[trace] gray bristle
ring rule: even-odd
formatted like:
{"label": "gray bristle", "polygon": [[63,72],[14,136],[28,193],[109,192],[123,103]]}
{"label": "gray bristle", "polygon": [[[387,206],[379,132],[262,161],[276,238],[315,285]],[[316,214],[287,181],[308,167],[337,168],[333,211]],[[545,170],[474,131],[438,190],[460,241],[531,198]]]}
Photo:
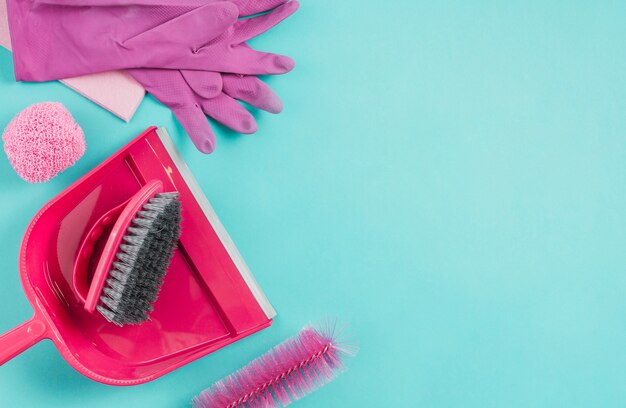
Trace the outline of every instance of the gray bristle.
{"label": "gray bristle", "polygon": [[149,200],[136,215],[126,233],[120,246],[105,286],[102,292],[97,310],[109,321],[122,326],[126,324],[137,324],[148,320],[153,304],[156,300],[180,234],[181,207],[177,192],[157,194]]}

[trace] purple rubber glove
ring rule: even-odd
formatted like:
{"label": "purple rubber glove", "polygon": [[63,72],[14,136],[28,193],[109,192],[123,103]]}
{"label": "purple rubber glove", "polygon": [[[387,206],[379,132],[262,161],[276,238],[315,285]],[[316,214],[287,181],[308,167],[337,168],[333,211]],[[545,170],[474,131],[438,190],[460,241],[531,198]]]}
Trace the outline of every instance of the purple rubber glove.
{"label": "purple rubber glove", "polygon": [[[111,0],[87,0],[92,6],[50,5],[56,0],[8,0],[7,4],[13,51],[16,80],[43,81],[78,76],[98,72],[134,68],[158,68],[200,70],[246,74],[280,74],[292,70],[294,63],[289,57],[255,51],[245,45],[245,30],[232,31],[240,10],[232,1],[200,0],[183,0],[168,2],[161,0],[131,0],[123,6],[111,5]],[[112,0],[113,4],[119,4],[120,0]]]}
{"label": "purple rubber glove", "polygon": [[[215,147],[215,137],[210,125],[206,119],[205,114],[237,132],[249,134],[258,130],[253,116],[235,100],[240,100],[262,110],[272,113],[279,113],[282,109],[282,103],[278,97],[269,87],[256,77],[203,71],[151,69],[134,69],[129,71],[155,98],[171,109],[197,148],[203,153],[211,153]],[[242,16],[258,14],[265,11],[279,3],[284,3],[272,11],[257,18],[240,20],[232,28],[232,35],[244,41],[256,36],[268,30],[295,12],[299,5],[296,1],[279,0],[250,2],[233,0],[240,8]]]}

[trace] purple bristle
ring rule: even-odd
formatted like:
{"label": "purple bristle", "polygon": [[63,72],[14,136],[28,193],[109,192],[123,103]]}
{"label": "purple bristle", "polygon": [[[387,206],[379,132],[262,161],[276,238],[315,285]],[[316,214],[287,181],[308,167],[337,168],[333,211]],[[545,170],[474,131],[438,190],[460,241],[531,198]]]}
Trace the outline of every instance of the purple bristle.
{"label": "purple bristle", "polygon": [[343,369],[343,358],[354,353],[336,343],[334,329],[323,332],[308,326],[295,336],[279,344],[241,369],[216,383],[210,388],[205,390],[193,400],[193,408],[234,408],[238,407],[263,408],[285,407],[297,400],[309,394],[334,379]]}

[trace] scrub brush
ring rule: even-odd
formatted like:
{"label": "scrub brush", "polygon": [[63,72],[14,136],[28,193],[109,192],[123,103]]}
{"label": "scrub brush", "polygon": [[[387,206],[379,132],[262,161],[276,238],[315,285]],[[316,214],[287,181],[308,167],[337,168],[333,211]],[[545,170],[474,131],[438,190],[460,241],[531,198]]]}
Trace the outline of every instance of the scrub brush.
{"label": "scrub brush", "polygon": [[295,336],[279,344],[241,369],[216,383],[210,388],[205,390],[193,400],[193,408],[216,408],[261,407],[265,408],[284,407],[314,391],[334,379],[343,368],[343,360],[346,356],[355,355],[355,350],[337,344],[334,327],[323,332],[313,327],[306,327]]}
{"label": "scrub brush", "polygon": [[[162,183],[156,179],[147,184],[130,199],[105,214],[94,225],[81,246],[74,271],[74,290],[84,302],[84,308],[91,313],[96,310],[107,320],[120,326],[141,323],[149,319],[149,315],[157,298],[180,235],[181,207],[177,192],[162,192]],[[90,283],[88,283],[89,267],[95,257],[97,264]],[[106,233],[107,238],[99,257],[93,255],[102,247],[100,238]]]}

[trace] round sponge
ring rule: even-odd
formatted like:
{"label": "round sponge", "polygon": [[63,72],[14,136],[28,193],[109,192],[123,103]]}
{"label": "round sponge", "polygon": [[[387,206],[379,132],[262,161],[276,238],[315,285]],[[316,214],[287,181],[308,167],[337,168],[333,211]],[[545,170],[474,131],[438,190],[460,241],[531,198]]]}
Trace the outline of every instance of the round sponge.
{"label": "round sponge", "polygon": [[61,103],[46,102],[36,104],[28,107],[16,115],[6,127],[2,136],[5,151],[13,167],[19,176],[25,180],[32,183],[48,181],[60,172],[73,165],[84,153],[86,146],[83,132],[70,113]]}

